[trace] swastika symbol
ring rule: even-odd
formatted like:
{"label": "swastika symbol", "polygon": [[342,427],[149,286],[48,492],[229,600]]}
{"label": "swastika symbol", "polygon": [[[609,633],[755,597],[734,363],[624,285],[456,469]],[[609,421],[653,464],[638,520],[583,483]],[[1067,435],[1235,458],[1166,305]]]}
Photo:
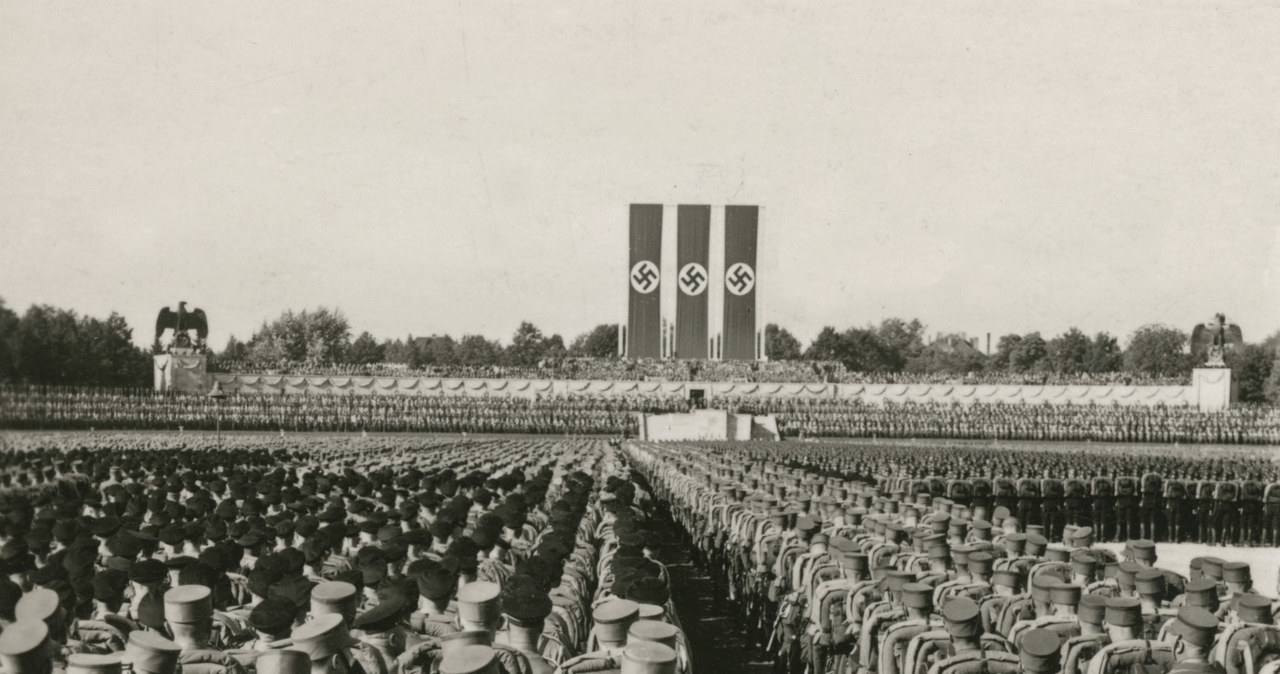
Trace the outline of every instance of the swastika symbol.
{"label": "swastika symbol", "polygon": [[658,286],[660,278],[660,274],[657,267],[653,262],[646,260],[641,260],[634,265],[631,270],[630,277],[631,286],[638,292],[642,294],[646,294],[651,292]]}
{"label": "swastika symbol", "polygon": [[726,272],[725,280],[727,289],[735,295],[740,296],[745,295],[753,289],[754,285],[754,273],[750,265],[740,262],[731,266]]}
{"label": "swastika symbol", "polygon": [[680,287],[687,295],[694,296],[701,294],[706,288],[708,280],[708,276],[704,267],[700,264],[695,262],[684,265],[681,270],[679,276]]}

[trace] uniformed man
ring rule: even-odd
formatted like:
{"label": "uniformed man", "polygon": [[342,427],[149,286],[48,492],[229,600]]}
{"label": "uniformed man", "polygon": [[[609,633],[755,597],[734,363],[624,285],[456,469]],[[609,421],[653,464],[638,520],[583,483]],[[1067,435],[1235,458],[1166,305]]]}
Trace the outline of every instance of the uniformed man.
{"label": "uniformed man", "polygon": [[179,660],[185,672],[203,672],[211,674],[244,674],[245,670],[239,661],[227,654],[210,647],[213,634],[213,612],[210,588],[200,585],[182,585],[168,590],[164,597],[166,623],[181,651]]}

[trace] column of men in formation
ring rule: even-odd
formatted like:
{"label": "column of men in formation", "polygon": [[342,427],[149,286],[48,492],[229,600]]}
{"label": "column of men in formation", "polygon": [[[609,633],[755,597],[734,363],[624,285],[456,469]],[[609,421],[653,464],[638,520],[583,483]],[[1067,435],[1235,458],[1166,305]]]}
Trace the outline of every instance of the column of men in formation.
{"label": "column of men in formation", "polygon": [[128,670],[138,674],[297,674],[348,673],[535,674],[608,671],[683,674],[691,671],[687,645],[671,602],[667,569],[656,559],[660,543],[647,518],[648,494],[631,482],[620,450],[601,441],[492,441],[406,451],[403,442],[381,451],[327,441],[297,451],[160,449],[139,451],[38,450],[0,454],[5,474],[27,474],[27,487],[0,490],[0,672],[7,674],[112,674]]}
{"label": "column of men in formation", "polygon": [[1280,470],[1265,452],[1201,452],[1196,449],[1127,447],[1122,451],[1098,445],[1018,451],[1016,447],[939,442],[860,442],[806,442],[800,450],[780,445],[725,443],[704,443],[699,446],[723,460],[759,459],[782,462],[807,461],[816,473],[877,484],[888,496],[898,492],[913,499],[919,493],[993,511],[1002,506],[1026,525],[1041,525],[1051,540],[1059,539],[1067,525],[1090,526],[1099,542],[1121,542],[1137,538],[1161,541],[1232,545],[1280,546]]}
{"label": "column of men in formation", "polygon": [[1042,525],[1026,525],[1002,506],[990,509],[927,494],[909,495],[862,482],[822,476],[803,467],[709,455],[689,447],[637,444],[627,447],[634,465],[683,529],[757,643],[775,657],[775,671],[799,674],[886,674],[1184,672],[1275,673],[1280,670],[1280,627],[1276,627],[1277,603],[1254,590],[1249,564],[1210,557],[1194,559],[1185,574],[1158,566],[1156,543],[1142,539],[1130,540],[1120,556],[1096,546],[1092,527],[1065,526],[1060,537],[1049,538]]}
{"label": "column of men in formation", "polygon": [[[238,392],[219,402],[202,395],[142,394],[132,391],[46,387],[0,388],[0,427],[21,429],[242,430],[337,432],[432,432],[637,434],[637,413],[687,412],[691,403],[684,395],[611,393],[521,397],[515,383],[491,396],[468,396],[455,389],[444,394],[372,395]],[[1191,406],[1099,405],[965,404],[938,402],[871,404],[855,398],[766,396],[727,397],[713,396],[706,401],[709,406],[743,413],[776,415],[780,432],[787,437],[842,437],[1190,443],[1280,444],[1280,407],[1245,405],[1207,414]]]}

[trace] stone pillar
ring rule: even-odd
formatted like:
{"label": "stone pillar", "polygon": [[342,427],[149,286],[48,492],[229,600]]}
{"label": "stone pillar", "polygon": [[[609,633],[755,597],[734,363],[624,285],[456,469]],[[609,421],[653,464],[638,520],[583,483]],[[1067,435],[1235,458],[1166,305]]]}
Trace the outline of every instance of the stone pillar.
{"label": "stone pillar", "polygon": [[167,392],[171,391],[203,394],[207,392],[207,355],[197,353],[166,353],[154,355],[154,390],[158,392]]}
{"label": "stone pillar", "polygon": [[1233,380],[1231,368],[1197,368],[1193,370],[1193,380],[1192,384],[1199,411],[1206,412],[1225,410],[1238,399],[1238,383]]}

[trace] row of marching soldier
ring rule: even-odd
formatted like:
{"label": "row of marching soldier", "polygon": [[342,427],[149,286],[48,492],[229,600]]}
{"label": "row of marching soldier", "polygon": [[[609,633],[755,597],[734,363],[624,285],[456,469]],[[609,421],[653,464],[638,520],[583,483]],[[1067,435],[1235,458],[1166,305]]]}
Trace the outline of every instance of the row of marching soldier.
{"label": "row of marching soldier", "polygon": [[686,642],[671,603],[667,570],[656,558],[662,545],[646,516],[647,495],[630,481],[619,451],[601,440],[422,442],[420,449],[333,439],[292,440],[266,448],[261,437],[235,437],[212,447],[210,439],[141,437],[132,447],[125,436],[110,447],[35,446],[0,455],[6,472],[27,474],[26,486],[0,489],[0,670],[7,674],[221,673],[506,674],[601,671],[672,674],[692,671]]}
{"label": "row of marching soldier", "polygon": [[1093,528],[1070,526],[1051,541],[1041,525],[1026,525],[1002,507],[989,515],[941,496],[892,494],[870,482],[850,480],[787,460],[751,460],[672,445],[636,444],[629,447],[630,458],[683,529],[735,605],[741,622],[781,672],[821,674],[958,674],[962,672],[1190,672],[1273,673],[1280,669],[1280,627],[1276,627],[1276,602],[1254,589],[1249,564],[1209,557],[1197,558],[1185,569],[1162,568],[1154,541],[1131,539],[1118,555],[1096,545]]}

